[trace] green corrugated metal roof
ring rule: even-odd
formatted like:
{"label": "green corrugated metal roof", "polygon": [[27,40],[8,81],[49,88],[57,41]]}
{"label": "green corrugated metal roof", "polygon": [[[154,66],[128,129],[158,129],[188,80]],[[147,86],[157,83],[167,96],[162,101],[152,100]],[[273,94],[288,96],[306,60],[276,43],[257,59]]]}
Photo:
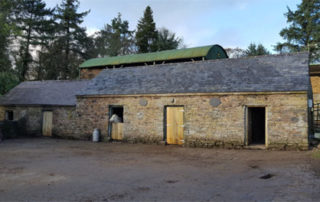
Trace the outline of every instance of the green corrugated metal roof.
{"label": "green corrugated metal roof", "polygon": [[98,58],[90,59],[81,64],[79,68],[87,68],[105,66],[122,65],[126,64],[143,63],[147,62],[168,61],[173,60],[203,57],[208,60],[211,59],[215,59],[226,58],[228,57],[226,53],[222,47],[218,45],[210,45],[212,46],[207,46],[191,48],[180,49],[174,50],[170,50],[157,52],[140,54],[136,54],[120,56],[112,57]]}

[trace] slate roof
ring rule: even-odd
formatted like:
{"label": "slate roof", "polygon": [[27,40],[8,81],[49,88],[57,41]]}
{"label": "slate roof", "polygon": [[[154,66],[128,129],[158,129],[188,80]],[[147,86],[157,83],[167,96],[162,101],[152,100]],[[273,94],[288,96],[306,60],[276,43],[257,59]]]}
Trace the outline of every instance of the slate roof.
{"label": "slate roof", "polygon": [[277,92],[300,91],[307,91],[309,86],[308,63],[308,53],[297,53],[293,54],[276,55],[252,57],[236,59],[224,59],[208,61],[168,64],[138,67],[132,67],[113,69],[104,69],[97,77],[90,81],[88,85],[77,94],[80,95],[125,95],[148,94],[192,93],[232,92]]}
{"label": "slate roof", "polygon": [[47,81],[27,81],[20,84],[11,90],[4,96],[0,96],[0,105],[43,105],[66,106],[76,106],[76,92],[83,88],[87,85],[88,81],[86,80],[79,81],[53,80]]}

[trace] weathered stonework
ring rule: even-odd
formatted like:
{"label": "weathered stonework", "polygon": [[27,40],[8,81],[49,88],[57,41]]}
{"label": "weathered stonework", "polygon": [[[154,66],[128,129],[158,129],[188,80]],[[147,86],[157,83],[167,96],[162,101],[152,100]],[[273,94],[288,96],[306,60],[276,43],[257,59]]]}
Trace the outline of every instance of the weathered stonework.
{"label": "weathered stonework", "polygon": [[[243,95],[239,94],[217,95],[211,96],[207,95],[177,96],[129,96],[107,97],[79,97],[76,111],[77,115],[77,129],[73,130],[73,138],[89,138],[94,128],[99,128],[103,139],[108,140],[107,134],[108,128],[108,115],[109,105],[122,105],[124,108],[124,124],[123,129],[124,141],[133,142],[160,143],[164,140],[164,107],[170,105],[177,105],[184,106],[184,145],[192,147],[211,147],[240,148],[245,145],[246,124],[246,106],[266,106],[266,111],[267,137],[266,146],[270,149],[290,149],[295,148],[304,149],[308,149],[308,127],[307,94],[271,94]],[[220,99],[221,104],[214,108],[210,103],[210,99],[214,97]],[[147,100],[148,106],[140,106],[139,101],[142,97]]]}
{"label": "weathered stonework", "polygon": [[[165,122],[164,112],[165,106],[184,106],[184,146],[191,147],[206,147],[241,148],[245,146],[246,126],[246,107],[259,106],[265,106],[266,110],[267,138],[266,145],[268,149],[308,149],[308,129],[307,94],[260,94],[256,95],[234,94],[226,95],[200,95],[166,96],[161,95],[149,96],[129,96],[107,97],[78,97],[77,107],[0,107],[0,116],[4,114],[4,110],[13,110],[15,121],[24,118],[26,122],[27,133],[41,135],[42,123],[42,110],[51,110],[53,113],[53,135],[65,138],[82,139],[89,139],[95,127],[101,130],[102,141],[109,141],[108,132],[109,105],[122,105],[124,109],[123,142],[135,143],[139,142],[146,143],[161,144],[165,141],[164,120]],[[217,98],[222,102],[217,106],[212,106],[210,102],[211,98]],[[140,104],[141,98],[145,99],[147,103],[146,107]]]}
{"label": "weathered stonework", "polygon": [[311,83],[312,87],[313,95],[313,99],[314,103],[320,103],[320,76],[310,76]]}
{"label": "weathered stonework", "polygon": [[5,119],[5,108],[1,106],[0,107],[0,121],[6,120]]}
{"label": "weathered stonework", "polygon": [[74,133],[72,129],[78,127],[76,126],[75,111],[75,107],[30,107],[19,106],[19,107],[12,106],[10,107],[0,107],[0,115],[6,110],[12,110],[14,114],[14,120],[18,121],[24,120],[25,126],[25,133],[28,135],[40,136],[42,133],[42,113],[44,110],[53,111],[53,128],[52,128],[54,137],[55,136],[68,137],[70,133]]}
{"label": "weathered stonework", "polygon": [[84,69],[80,69],[80,79],[91,79],[97,76],[103,69],[99,68],[87,68],[89,69],[82,68]]}

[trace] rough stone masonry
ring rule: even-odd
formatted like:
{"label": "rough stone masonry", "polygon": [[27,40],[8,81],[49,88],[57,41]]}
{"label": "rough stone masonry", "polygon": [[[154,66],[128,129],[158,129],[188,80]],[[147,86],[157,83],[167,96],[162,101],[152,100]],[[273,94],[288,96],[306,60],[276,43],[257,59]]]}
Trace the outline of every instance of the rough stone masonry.
{"label": "rough stone masonry", "polygon": [[[110,105],[122,105],[124,108],[124,127],[123,129],[124,141],[134,142],[155,143],[161,143],[164,139],[164,106],[184,106],[184,145],[192,147],[211,147],[240,148],[245,145],[246,125],[246,121],[245,110],[246,106],[266,106],[267,141],[265,146],[270,149],[308,149],[308,123],[307,116],[308,112],[306,107],[307,99],[307,93],[290,94],[272,93],[269,94],[236,94],[214,95],[166,96],[159,95],[149,96],[143,96],[143,99],[147,100],[147,105],[143,106],[139,103],[142,98],[141,96],[89,97],[78,98],[77,110],[78,120],[78,131],[74,134],[76,138],[88,138],[95,127],[100,129],[104,140],[108,140],[107,134],[108,128],[108,111]],[[215,107],[210,104],[211,98],[218,98],[222,103]]]}

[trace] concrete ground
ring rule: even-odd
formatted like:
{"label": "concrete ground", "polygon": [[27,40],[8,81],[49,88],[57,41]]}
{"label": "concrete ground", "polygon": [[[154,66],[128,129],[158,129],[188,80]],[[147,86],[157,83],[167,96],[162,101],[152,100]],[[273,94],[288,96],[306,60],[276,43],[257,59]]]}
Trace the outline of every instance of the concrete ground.
{"label": "concrete ground", "polygon": [[305,152],[285,151],[239,150],[185,148],[174,146],[111,143],[94,143],[83,141],[49,139],[42,138],[38,139],[26,139],[6,140],[0,144],[0,201],[102,201],[320,201],[320,151],[309,151]]}

